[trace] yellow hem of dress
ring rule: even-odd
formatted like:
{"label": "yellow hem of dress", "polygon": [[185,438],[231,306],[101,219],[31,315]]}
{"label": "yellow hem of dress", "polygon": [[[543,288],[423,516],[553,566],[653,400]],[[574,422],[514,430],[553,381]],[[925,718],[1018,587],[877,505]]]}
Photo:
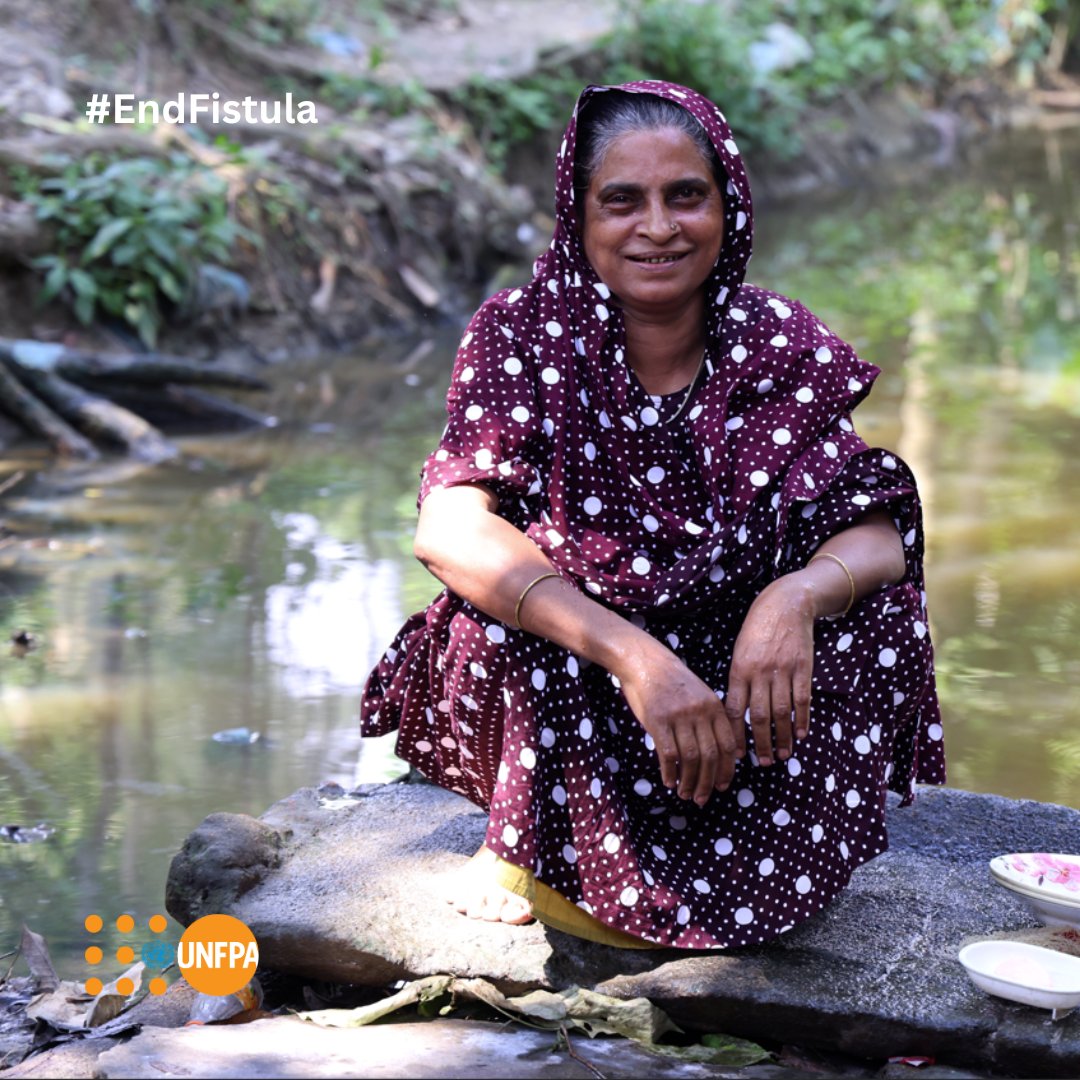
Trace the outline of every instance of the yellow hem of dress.
{"label": "yellow hem of dress", "polygon": [[536,880],[533,872],[496,857],[495,876],[499,885],[531,902],[533,915],[542,923],[567,934],[608,946],[636,949],[657,949],[665,947],[643,939],[605,924],[545,884]]}

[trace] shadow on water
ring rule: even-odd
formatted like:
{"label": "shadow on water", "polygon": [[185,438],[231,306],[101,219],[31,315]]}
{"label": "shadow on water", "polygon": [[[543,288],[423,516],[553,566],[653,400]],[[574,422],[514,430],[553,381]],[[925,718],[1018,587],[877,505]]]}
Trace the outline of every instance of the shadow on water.
{"label": "shadow on water", "polygon": [[[436,592],[433,581],[411,557],[417,470],[442,429],[445,385],[455,342],[447,338],[419,363],[396,369],[363,357],[281,372],[272,407],[284,421],[275,431],[183,441],[196,467],[56,469],[29,452],[0,461],[0,479],[22,466],[36,474],[4,500],[3,517],[24,541],[0,548],[0,643],[22,628],[39,635],[40,647],[21,658],[0,653],[0,823],[49,821],[58,831],[43,844],[0,844],[0,952],[14,944],[22,921],[46,935],[64,976],[82,976],[83,915],[158,912],[169,861],[186,834],[211,810],[255,814],[302,785],[387,778],[393,766],[387,746],[360,747],[355,719],[362,680],[402,621]],[[1080,675],[1080,523],[1074,510],[1080,496],[1080,216],[1073,176],[1080,175],[1080,135],[1001,144],[954,177],[938,173],[917,185],[762,213],[752,279],[803,300],[883,370],[874,393],[858,414],[867,441],[896,448],[915,467],[926,497],[932,618],[950,745],[951,783],[965,788],[1080,805],[1080,739],[1070,721]],[[216,742],[214,733],[237,729],[230,742]]]}

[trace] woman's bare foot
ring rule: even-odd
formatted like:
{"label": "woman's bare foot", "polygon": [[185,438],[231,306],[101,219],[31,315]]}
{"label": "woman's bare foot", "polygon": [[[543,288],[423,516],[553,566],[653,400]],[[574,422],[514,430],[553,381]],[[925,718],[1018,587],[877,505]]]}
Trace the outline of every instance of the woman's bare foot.
{"label": "woman's bare foot", "polygon": [[520,925],[530,922],[533,918],[530,901],[504,888],[496,883],[494,874],[496,854],[483,845],[462,869],[449,876],[444,896],[457,911],[474,919]]}

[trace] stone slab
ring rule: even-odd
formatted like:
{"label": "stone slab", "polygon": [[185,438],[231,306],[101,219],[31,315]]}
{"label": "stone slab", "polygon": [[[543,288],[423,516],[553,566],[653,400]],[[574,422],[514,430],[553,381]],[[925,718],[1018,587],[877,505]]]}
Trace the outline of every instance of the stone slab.
{"label": "stone slab", "polygon": [[439,878],[474,852],[483,838],[486,816],[465,800],[429,785],[395,784],[361,790],[356,797],[323,797],[307,788],[274,805],[261,820],[212,814],[185,844],[170,873],[166,907],[183,924],[214,910],[231,912],[252,926],[265,966],[312,978],[373,986],[440,973],[486,978],[508,993],[578,984],[622,997],[647,996],[687,1029],[828,1048],[877,1061],[893,1055],[928,1055],[944,1063],[1030,1077],[1080,1077],[1080,1012],[1053,1023],[1046,1012],[988,997],[972,986],[955,957],[968,939],[1026,930],[1037,925],[1023,901],[991,882],[986,863],[997,853],[1028,850],[1080,851],[1080,812],[1070,808],[942,789],[925,789],[912,809],[889,808],[891,850],[855,872],[851,886],[821,914],[768,945],[720,953],[626,951],[582,942],[536,924],[523,928],[469,921],[453,913],[440,897]]}
{"label": "stone slab", "polygon": [[[150,1028],[123,1045],[110,1050],[97,1059],[100,1077],[130,1080],[166,1080],[170,1077],[211,1077],[226,1080],[310,1080],[355,1076],[370,1078],[422,1077],[426,1079],[512,1077],[521,1080],[583,1080],[591,1072],[567,1053],[555,1034],[488,1022],[464,1020],[434,1020],[421,1023],[376,1025],[355,1029],[326,1029],[292,1018],[270,1018],[244,1025],[179,1029]],[[771,1066],[728,1069],[716,1065],[683,1063],[659,1057],[625,1039],[570,1037],[574,1053],[609,1079],[647,1077],[695,1080],[768,1080],[777,1073]],[[786,1080],[812,1074],[781,1070]]]}

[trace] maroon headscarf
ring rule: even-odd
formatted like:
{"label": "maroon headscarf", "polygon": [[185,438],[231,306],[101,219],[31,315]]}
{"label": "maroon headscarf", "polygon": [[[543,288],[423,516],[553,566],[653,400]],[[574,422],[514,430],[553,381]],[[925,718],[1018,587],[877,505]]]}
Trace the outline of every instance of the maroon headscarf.
{"label": "maroon headscarf", "polygon": [[[673,616],[717,602],[720,582],[726,593],[801,564],[820,529],[793,549],[782,547],[793,508],[806,520],[818,509],[814,501],[853,457],[866,450],[846,415],[867,393],[879,369],[863,361],[800,303],[743,283],[752,248],[753,206],[742,159],[721,110],[689,88],[645,80],[611,88],[588,86],[580,97],[557,156],[555,232],[548,250],[536,260],[530,284],[501,292],[482,305],[461,342],[448,398],[449,424],[438,450],[426,462],[421,499],[435,486],[480,482],[501,496],[500,512],[522,527],[564,575],[613,606],[640,611],[666,605]],[[621,310],[585,256],[573,199],[577,117],[592,98],[612,90],[655,95],[683,107],[702,125],[726,173],[723,244],[714,269],[706,283],[707,376],[678,427],[659,423],[655,404],[625,362],[625,328]],[[875,505],[914,495],[914,484],[902,463],[887,455],[854,501],[831,522],[834,532]],[[702,500],[689,516],[685,511],[689,472]],[[911,556],[922,551],[916,517],[911,519]]]}

